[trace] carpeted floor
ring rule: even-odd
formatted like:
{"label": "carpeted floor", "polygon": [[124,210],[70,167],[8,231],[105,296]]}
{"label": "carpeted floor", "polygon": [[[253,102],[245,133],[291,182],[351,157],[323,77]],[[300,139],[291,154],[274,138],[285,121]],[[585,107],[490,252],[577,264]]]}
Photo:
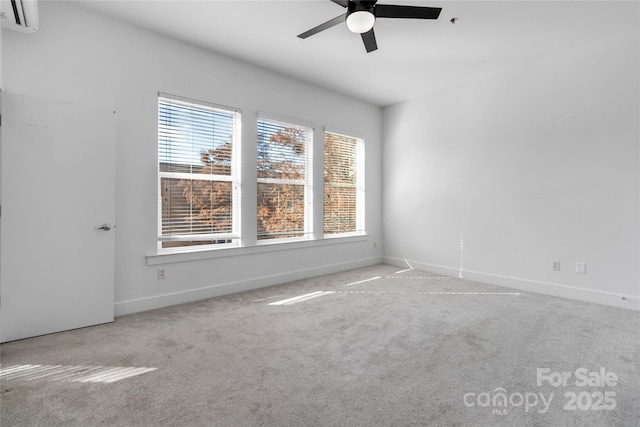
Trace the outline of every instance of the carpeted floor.
{"label": "carpeted floor", "polygon": [[398,267],[378,266],[117,318],[115,323],[3,344],[1,350],[1,426],[158,426],[637,426],[640,419],[640,313],[532,294],[416,271],[398,272]]}

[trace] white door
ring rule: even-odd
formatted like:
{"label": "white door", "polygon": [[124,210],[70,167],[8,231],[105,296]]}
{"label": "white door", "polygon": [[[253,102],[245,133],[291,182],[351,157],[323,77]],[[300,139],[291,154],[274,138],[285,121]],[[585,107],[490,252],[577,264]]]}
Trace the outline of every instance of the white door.
{"label": "white door", "polygon": [[2,99],[0,190],[1,212],[0,257],[0,343],[9,341],[113,321],[114,312],[115,120],[114,112],[99,108],[4,93]]}

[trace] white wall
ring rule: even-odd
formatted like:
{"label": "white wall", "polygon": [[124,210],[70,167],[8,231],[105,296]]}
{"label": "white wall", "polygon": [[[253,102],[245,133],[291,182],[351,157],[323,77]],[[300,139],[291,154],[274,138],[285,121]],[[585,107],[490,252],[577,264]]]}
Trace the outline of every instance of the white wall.
{"label": "white wall", "polygon": [[[381,241],[381,143],[380,132],[381,112],[379,108],[308,85],[123,24],[65,3],[40,2],[40,28],[37,33],[29,35],[7,32],[3,34],[4,53],[3,76],[7,92],[115,109],[117,115],[116,144],[116,314],[120,314],[278,283],[293,279],[377,263],[381,256]],[[157,95],[159,91],[235,107],[243,109],[243,138],[255,137],[250,124],[255,121],[257,110],[314,123],[318,130],[324,126],[353,132],[366,138],[366,202],[368,238],[350,242],[274,251],[259,251],[249,254],[166,264],[167,279],[157,280],[157,265],[147,265],[146,256],[156,252],[157,192]]]}
{"label": "white wall", "polygon": [[2,47],[3,46],[2,39],[2,34],[3,32],[4,31],[0,30],[0,90],[1,92],[4,86],[4,81],[2,73],[3,65],[2,67],[3,62]]}
{"label": "white wall", "polygon": [[[639,251],[639,138],[639,39],[637,30],[598,41],[521,67],[508,69],[490,77],[419,99],[385,108],[383,112],[383,220],[385,260],[402,266],[407,259],[413,266],[436,272],[532,291],[631,308],[640,308]],[[576,275],[575,261],[586,262],[587,275]],[[551,271],[551,260],[561,260],[561,271]]]}

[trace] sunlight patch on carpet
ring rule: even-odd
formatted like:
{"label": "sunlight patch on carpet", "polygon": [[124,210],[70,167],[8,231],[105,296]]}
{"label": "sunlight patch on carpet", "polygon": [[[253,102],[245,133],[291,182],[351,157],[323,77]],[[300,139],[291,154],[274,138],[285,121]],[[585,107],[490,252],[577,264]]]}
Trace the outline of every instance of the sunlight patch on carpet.
{"label": "sunlight patch on carpet", "polygon": [[302,295],[295,297],[282,300],[267,304],[269,305],[289,305],[305,301],[322,296],[333,294],[336,292],[334,291],[319,291],[311,293]]}
{"label": "sunlight patch on carpet", "polygon": [[92,366],[76,365],[72,366],[66,365],[14,365],[3,367],[0,364],[0,379],[5,381],[12,380],[32,381],[36,380],[59,381],[94,383],[111,383],[157,370],[159,368],[135,367],[114,367]]}

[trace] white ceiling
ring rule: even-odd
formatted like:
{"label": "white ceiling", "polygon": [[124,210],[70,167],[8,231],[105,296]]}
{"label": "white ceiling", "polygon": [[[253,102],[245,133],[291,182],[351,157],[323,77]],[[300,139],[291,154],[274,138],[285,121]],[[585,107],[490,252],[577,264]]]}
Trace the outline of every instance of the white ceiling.
{"label": "white ceiling", "polygon": [[[438,20],[379,19],[375,25],[378,50],[367,55],[359,35],[349,32],[345,25],[337,26],[304,40],[297,38],[298,34],[343,13],[344,9],[328,0],[251,1],[187,0],[141,0],[115,1],[79,1],[82,7],[206,49],[381,106],[389,105],[457,85],[511,66],[525,66],[546,57],[597,39],[638,28],[638,6],[636,2],[586,1],[460,1],[442,0],[422,1],[380,0],[380,4],[396,4],[439,7],[443,9]],[[455,25],[449,21],[456,17]]]}

